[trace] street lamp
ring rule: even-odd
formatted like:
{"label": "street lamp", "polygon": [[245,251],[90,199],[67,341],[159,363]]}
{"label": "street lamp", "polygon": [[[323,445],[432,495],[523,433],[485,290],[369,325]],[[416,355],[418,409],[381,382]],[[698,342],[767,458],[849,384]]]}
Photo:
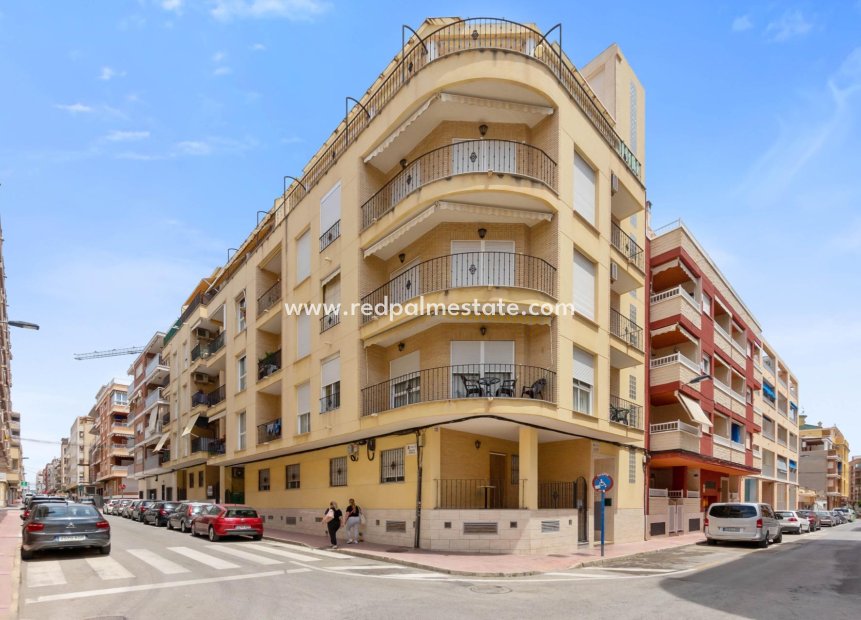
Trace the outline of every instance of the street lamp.
{"label": "street lamp", "polygon": [[0,321],[0,324],[6,324],[12,327],[23,328],[21,329],[37,330],[41,329],[39,325],[31,322],[21,321],[14,321],[8,320],[6,321]]}
{"label": "street lamp", "polygon": [[712,377],[708,374],[703,374],[692,379],[683,385],[691,385],[699,383],[703,381],[710,380]]}

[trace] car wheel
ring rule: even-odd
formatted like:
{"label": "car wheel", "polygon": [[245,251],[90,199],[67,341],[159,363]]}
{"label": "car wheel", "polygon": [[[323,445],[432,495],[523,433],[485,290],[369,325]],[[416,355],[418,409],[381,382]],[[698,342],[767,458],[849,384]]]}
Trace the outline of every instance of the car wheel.
{"label": "car wheel", "polygon": [[253,537],[252,535],[252,540],[257,541],[263,540],[262,539],[262,535],[254,535]]}
{"label": "car wheel", "polygon": [[716,546],[718,543],[718,541],[714,539],[708,538],[707,539],[707,544],[711,546]]}
{"label": "car wheel", "polygon": [[208,532],[208,537],[211,542],[216,542],[221,538],[215,532],[213,527],[211,526],[210,525]]}
{"label": "car wheel", "polygon": [[100,554],[105,555],[109,555],[111,551],[111,545],[109,544],[107,545],[99,548],[99,550]]}
{"label": "car wheel", "polygon": [[169,519],[166,524],[166,529],[168,530],[172,530],[173,528]]}
{"label": "car wheel", "polygon": [[757,543],[759,548],[767,548],[768,546],[768,536],[767,531],[763,539]]}
{"label": "car wheel", "polygon": [[22,547],[20,552],[21,560],[28,561],[26,560],[31,560],[33,557],[33,551],[27,550],[26,550]]}
{"label": "car wheel", "polygon": [[778,533],[777,537],[773,538],[772,542],[776,544],[778,544],[782,543],[782,531]]}
{"label": "car wheel", "polygon": [[179,528],[181,533],[186,533],[187,529],[185,523],[185,521],[181,519],[180,522],[180,528]]}

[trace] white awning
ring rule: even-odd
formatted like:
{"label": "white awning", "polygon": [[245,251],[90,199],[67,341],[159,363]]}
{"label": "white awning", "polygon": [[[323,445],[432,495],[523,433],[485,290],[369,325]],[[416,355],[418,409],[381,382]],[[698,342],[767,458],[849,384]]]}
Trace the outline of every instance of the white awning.
{"label": "white awning", "polygon": [[182,431],[181,436],[186,436],[190,434],[196,422],[200,415],[201,414],[195,414],[189,418],[188,424],[186,426]]}
{"label": "white awning", "polygon": [[698,278],[697,278],[679,258],[675,258],[671,260],[651,268],[651,272],[653,276],[656,274],[669,269],[678,268],[684,272],[692,282],[696,282]]}
{"label": "white awning", "polygon": [[423,211],[365,250],[364,257],[376,255],[383,259],[387,259],[394,255],[395,249],[387,249],[401,239],[404,241],[395,247],[400,247],[423,234],[439,222],[431,219],[434,215],[441,216],[442,221],[474,221],[478,218],[496,223],[521,223],[532,226],[540,222],[552,220],[552,213],[522,209],[516,209],[452,202],[439,201],[433,204]]}
{"label": "white awning", "polygon": [[208,422],[211,423],[227,416],[227,409],[225,408],[218,413],[213,415],[208,416]]}
{"label": "white awning", "polygon": [[707,415],[704,412],[698,402],[680,393],[677,394],[679,400],[683,407],[691,417],[693,421],[699,424],[703,427],[711,427],[713,426]]}
{"label": "white awning", "polygon": [[164,444],[168,441],[170,437],[170,433],[164,433],[166,434],[162,435],[155,447],[154,451],[157,452],[161,451],[164,446]]}
{"label": "white awning", "polygon": [[667,326],[650,330],[650,333],[652,337],[674,332],[676,329],[677,324]]}
{"label": "white awning", "polygon": [[158,407],[154,407],[150,414],[150,418],[148,422],[148,429],[150,432],[154,432],[156,428],[157,424],[158,416]]}

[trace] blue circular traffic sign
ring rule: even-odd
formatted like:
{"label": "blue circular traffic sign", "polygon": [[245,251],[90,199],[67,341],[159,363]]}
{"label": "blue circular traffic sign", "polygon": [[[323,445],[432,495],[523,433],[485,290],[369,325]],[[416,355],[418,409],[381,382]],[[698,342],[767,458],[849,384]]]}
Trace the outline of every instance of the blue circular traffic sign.
{"label": "blue circular traffic sign", "polygon": [[604,473],[595,475],[592,481],[592,485],[594,490],[607,492],[611,490],[613,487],[614,482],[612,478],[609,474]]}

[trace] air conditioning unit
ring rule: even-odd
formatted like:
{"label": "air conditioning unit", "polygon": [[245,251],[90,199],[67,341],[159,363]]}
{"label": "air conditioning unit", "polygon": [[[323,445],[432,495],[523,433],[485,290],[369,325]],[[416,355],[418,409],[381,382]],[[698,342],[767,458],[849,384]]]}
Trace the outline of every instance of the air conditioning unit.
{"label": "air conditioning unit", "polygon": [[347,447],[347,454],[351,456],[356,455],[359,453],[359,446],[355,444],[349,444]]}
{"label": "air conditioning unit", "polygon": [[210,384],[214,383],[214,378],[206,373],[200,372],[192,372],[192,381],[199,384]]}
{"label": "air conditioning unit", "polygon": [[615,195],[619,189],[619,179],[615,173],[611,173],[611,195]]}
{"label": "air conditioning unit", "polygon": [[617,281],[619,276],[619,268],[617,263],[611,261],[610,270],[610,281],[613,282]]}
{"label": "air conditioning unit", "polygon": [[199,339],[205,339],[207,340],[212,338],[211,333],[209,329],[203,328],[195,328],[195,336]]}

